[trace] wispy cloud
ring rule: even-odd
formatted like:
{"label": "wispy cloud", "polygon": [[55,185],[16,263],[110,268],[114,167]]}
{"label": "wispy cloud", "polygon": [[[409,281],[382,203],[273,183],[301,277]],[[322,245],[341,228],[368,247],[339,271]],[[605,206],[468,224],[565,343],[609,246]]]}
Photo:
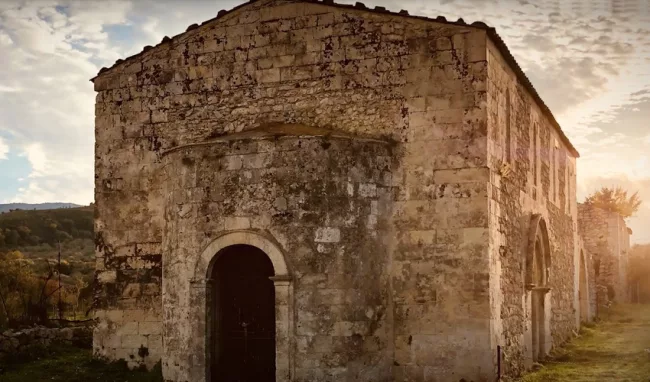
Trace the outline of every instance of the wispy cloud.
{"label": "wispy cloud", "polygon": [[9,152],[9,147],[4,141],[2,137],[0,137],[0,160],[4,160],[7,159],[7,155]]}
{"label": "wispy cloud", "polygon": [[[11,200],[34,201],[65,200],[86,203],[92,200],[93,180],[93,135],[95,94],[89,81],[101,66],[111,66],[115,60],[139,52],[144,45],[156,45],[163,37],[182,33],[188,25],[214,17],[220,9],[230,9],[245,0],[189,1],[141,0],[78,1],[72,0],[24,1],[7,0],[0,2],[0,127],[4,140],[0,139],[0,157],[3,167],[20,153],[31,169],[19,177],[25,179]],[[650,174],[647,170],[650,156],[645,148],[650,141],[650,64],[650,3],[639,1],[620,6],[613,0],[602,2],[515,1],[455,0],[433,1],[409,0],[365,0],[368,7],[383,6],[395,11],[406,9],[412,14],[430,16],[444,15],[449,19],[463,18],[466,22],[483,21],[495,27],[581,154],[578,170],[581,197],[607,182],[641,189],[650,202]],[[650,226],[650,206],[647,214],[637,218]],[[338,0],[349,4],[356,0]]]}
{"label": "wispy cloud", "polygon": [[111,42],[104,28],[113,24],[125,23],[132,4],[125,1],[36,1],[32,2],[0,2],[0,56],[3,62],[0,72],[0,127],[12,137],[6,143],[14,152],[28,158],[32,173],[24,174],[27,183],[13,199],[23,201],[69,200],[86,203],[91,202],[93,195],[94,92],[89,79],[96,74],[101,64],[107,64],[125,54],[123,49]]}

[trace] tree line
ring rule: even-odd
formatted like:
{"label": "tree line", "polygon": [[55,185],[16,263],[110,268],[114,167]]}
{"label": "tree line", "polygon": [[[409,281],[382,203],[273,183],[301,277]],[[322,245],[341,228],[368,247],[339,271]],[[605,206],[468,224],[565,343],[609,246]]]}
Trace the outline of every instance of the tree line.
{"label": "tree line", "polygon": [[[93,207],[87,207],[51,210],[16,210],[0,213],[0,327],[17,326],[40,322],[65,314],[66,318],[82,316],[91,305],[94,274]],[[618,213],[625,218],[632,216],[638,211],[641,201],[637,193],[629,193],[619,187],[609,188],[603,187],[589,196],[584,202],[609,211]],[[650,302],[650,245],[637,246],[631,250],[629,269],[630,284],[639,298]]]}
{"label": "tree line", "polygon": [[75,319],[84,318],[88,309],[91,305],[94,274],[93,209],[89,207],[52,210],[15,210],[0,214],[0,328],[28,326],[36,323],[45,324],[54,319]]}
{"label": "tree line", "polygon": [[15,210],[0,214],[0,248],[8,249],[45,244],[54,246],[58,243],[77,238],[93,239],[93,211],[89,208],[71,208],[69,209],[47,210]]}

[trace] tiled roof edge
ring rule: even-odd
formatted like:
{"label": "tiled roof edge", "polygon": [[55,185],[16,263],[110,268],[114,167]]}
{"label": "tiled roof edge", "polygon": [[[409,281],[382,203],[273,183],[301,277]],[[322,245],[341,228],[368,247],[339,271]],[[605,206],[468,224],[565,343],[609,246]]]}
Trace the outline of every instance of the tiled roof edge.
{"label": "tiled roof edge", "polygon": [[[353,5],[336,3],[332,0],[299,0],[303,2],[320,4],[338,8],[349,9],[362,10],[375,13],[387,14],[434,22],[460,26],[469,27],[485,30],[488,36],[493,42],[504,58],[514,71],[518,79],[530,93],[533,98],[559,134],[562,141],[576,158],[580,156],[579,153],[562,130],[559,124],[550,110],[541,98],[532,84],[521,68],[501,37],[500,37],[495,28],[491,27],[484,23],[479,21],[468,24],[461,18],[456,21],[449,21],[445,17],[441,16],[434,18],[423,16],[410,15],[408,11],[404,10],[397,12],[393,12],[381,6],[370,8],[361,2],[357,2]],[[146,45],[141,52],[124,59],[118,59],[112,67],[108,68],[102,67],[97,75],[89,81],[93,81],[100,75],[143,54],[154,47]],[[201,26],[216,20],[255,2],[260,0],[250,0],[229,10],[223,10],[219,11],[216,17],[205,21],[200,24]],[[171,38],[165,36],[162,40],[156,47],[169,42],[181,36],[190,31],[199,27],[199,24],[191,24],[185,31]]]}
{"label": "tiled roof edge", "polygon": [[514,71],[518,79],[524,86],[527,89],[542,111],[550,121],[557,131],[561,139],[571,152],[576,158],[580,157],[579,153],[562,130],[559,124],[551,111],[539,95],[534,87],[509,50],[505,43],[496,31],[496,29],[489,26],[486,30],[488,35],[506,61]]}
{"label": "tiled roof edge", "polygon": [[91,83],[102,74],[140,56],[151,49],[162,45],[171,41],[183,35],[192,30],[196,29],[201,26],[216,20],[239,9],[256,2],[260,0],[249,0],[229,10],[220,10],[217,14],[217,16],[203,22],[200,25],[195,23],[188,26],[185,31],[178,34],[172,37],[164,36],[161,42],[152,47],[149,45],[145,46],[142,51],[123,59],[118,59],[111,67],[102,67],[96,76],[90,79]]}

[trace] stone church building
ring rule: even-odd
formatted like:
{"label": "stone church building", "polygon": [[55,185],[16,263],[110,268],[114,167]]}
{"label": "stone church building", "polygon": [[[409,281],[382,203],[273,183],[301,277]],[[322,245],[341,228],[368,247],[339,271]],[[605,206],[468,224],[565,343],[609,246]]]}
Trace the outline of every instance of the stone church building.
{"label": "stone church building", "polygon": [[423,18],[362,5],[337,5],[330,0],[261,0],[249,2],[205,22],[100,71],[96,79],[96,155],[95,166],[97,270],[95,354],[110,359],[124,359],[132,366],[161,364],[165,381],[386,381],[493,381],[499,376],[517,376],[565,340],[589,315],[587,262],[577,230],[576,151],[495,30],[482,23]]}

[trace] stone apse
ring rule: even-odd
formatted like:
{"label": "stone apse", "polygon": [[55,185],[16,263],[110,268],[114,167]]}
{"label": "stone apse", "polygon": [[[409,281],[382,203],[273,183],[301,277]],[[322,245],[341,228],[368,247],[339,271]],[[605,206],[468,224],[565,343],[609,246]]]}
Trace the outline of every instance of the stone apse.
{"label": "stone apse", "polygon": [[95,354],[110,359],[124,359],[133,367],[161,362],[165,381],[226,381],[231,379],[265,381],[485,381],[521,373],[569,337],[581,322],[581,268],[575,196],[576,151],[494,30],[484,24],[411,17],[408,13],[314,1],[254,0],[205,22],[100,71],[96,79],[96,215],[97,269]]}

